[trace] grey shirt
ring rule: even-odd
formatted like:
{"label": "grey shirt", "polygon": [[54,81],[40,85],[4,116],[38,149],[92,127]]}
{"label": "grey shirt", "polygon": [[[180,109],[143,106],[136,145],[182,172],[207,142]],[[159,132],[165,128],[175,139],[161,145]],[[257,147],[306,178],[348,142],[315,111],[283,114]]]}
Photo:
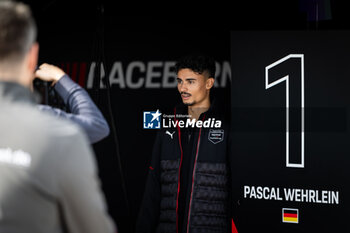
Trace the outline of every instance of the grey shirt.
{"label": "grey shirt", "polygon": [[29,90],[15,83],[0,82],[0,233],[57,233],[62,232],[79,233],[102,233],[116,232],[115,225],[107,213],[105,199],[100,187],[94,155],[86,136],[79,127],[66,120],[56,118],[37,109]]}

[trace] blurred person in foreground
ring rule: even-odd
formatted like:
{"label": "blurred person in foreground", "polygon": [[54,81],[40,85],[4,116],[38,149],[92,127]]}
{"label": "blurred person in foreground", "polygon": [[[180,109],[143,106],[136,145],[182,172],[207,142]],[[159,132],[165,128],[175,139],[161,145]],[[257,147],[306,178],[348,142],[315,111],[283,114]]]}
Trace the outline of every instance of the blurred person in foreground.
{"label": "blurred person in foreground", "polygon": [[72,232],[91,233],[116,233],[116,227],[108,214],[105,199],[100,187],[93,151],[86,136],[79,127],[69,121],[56,118],[39,110],[30,89],[34,76],[33,74],[37,64],[39,47],[36,41],[36,26],[29,7],[25,4],[12,1],[0,1],[0,146],[0,233],[15,233],[27,232],[44,233]]}

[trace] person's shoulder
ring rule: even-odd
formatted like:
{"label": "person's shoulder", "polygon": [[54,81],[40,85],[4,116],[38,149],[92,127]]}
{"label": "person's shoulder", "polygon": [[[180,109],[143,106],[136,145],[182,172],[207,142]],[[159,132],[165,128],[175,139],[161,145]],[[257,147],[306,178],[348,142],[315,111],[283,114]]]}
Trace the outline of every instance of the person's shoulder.
{"label": "person's shoulder", "polygon": [[76,124],[67,119],[57,117],[50,115],[52,114],[44,113],[37,113],[40,114],[44,125],[47,127],[46,133],[49,137],[50,136],[57,138],[69,138],[80,137],[84,135],[82,129]]}
{"label": "person's shoulder", "polygon": [[51,138],[52,140],[59,139],[65,139],[64,141],[70,138],[79,137],[85,137],[80,127],[67,119],[60,118],[49,113],[42,111],[35,107],[27,106],[22,109],[25,111],[27,123],[28,126],[31,127],[31,131],[36,132],[36,135],[41,135],[41,137]]}

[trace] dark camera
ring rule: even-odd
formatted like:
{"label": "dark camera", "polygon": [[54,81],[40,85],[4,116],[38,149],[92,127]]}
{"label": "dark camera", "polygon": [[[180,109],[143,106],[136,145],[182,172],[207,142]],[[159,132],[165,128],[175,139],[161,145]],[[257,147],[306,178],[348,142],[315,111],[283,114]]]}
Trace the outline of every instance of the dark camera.
{"label": "dark camera", "polygon": [[38,94],[39,94],[40,98],[40,103],[45,105],[49,104],[48,101],[48,94],[49,90],[48,86],[49,86],[48,82],[46,82],[37,78],[38,79],[34,79],[33,84],[34,91]]}
{"label": "dark camera", "polygon": [[49,105],[53,107],[61,109],[65,111],[69,112],[62,99],[56,92],[52,86],[52,82],[48,82],[41,80],[37,78],[38,79],[34,79],[33,84],[34,91],[40,96],[40,104]]}

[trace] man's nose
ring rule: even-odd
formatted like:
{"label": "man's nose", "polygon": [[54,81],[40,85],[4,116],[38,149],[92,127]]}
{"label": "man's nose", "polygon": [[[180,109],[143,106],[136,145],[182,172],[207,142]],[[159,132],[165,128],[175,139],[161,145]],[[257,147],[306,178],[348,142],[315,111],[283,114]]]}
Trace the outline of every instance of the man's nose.
{"label": "man's nose", "polygon": [[181,83],[183,84],[180,84],[179,90],[181,91],[179,92],[187,92],[187,85],[185,83]]}

